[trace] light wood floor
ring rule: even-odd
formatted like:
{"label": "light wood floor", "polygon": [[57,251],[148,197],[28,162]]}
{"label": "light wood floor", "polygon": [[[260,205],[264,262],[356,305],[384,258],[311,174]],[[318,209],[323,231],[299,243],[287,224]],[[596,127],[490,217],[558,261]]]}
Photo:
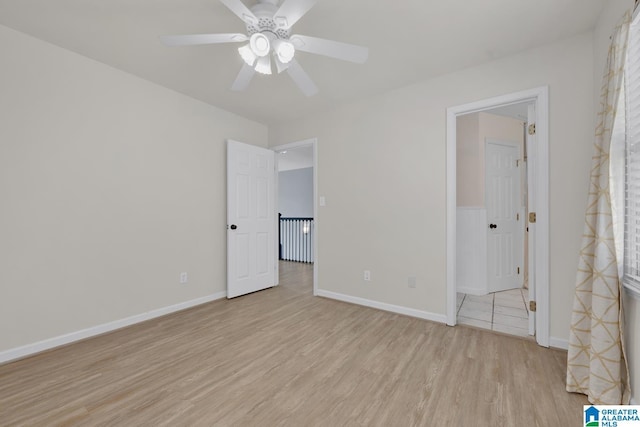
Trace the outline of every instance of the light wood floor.
{"label": "light wood floor", "polygon": [[137,426],[317,426],[413,426],[580,426],[586,397],[564,392],[566,352],[541,348],[531,341],[461,326],[452,327],[311,296],[310,265],[282,262],[282,286],[228,301],[218,301],[5,365],[0,366],[0,426],[26,425]]}

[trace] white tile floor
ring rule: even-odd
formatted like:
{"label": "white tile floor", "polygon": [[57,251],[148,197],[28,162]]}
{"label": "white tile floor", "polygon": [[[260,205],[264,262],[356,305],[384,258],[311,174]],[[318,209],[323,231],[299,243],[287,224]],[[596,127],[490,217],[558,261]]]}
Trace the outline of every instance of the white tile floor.
{"label": "white tile floor", "polygon": [[523,288],[489,294],[482,296],[477,296],[457,293],[457,316],[458,323],[496,331],[524,337],[528,337],[528,309],[526,303],[528,299],[528,290]]}

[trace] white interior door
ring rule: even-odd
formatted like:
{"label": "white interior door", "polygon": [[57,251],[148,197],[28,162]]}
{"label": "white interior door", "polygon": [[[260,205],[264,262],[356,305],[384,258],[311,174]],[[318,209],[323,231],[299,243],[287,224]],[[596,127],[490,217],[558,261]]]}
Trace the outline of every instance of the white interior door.
{"label": "white interior door", "polygon": [[275,232],[276,228],[274,187],[275,179],[274,151],[230,140],[227,144],[227,222],[227,297],[232,298],[274,286],[276,282],[275,269]]}
{"label": "white interior door", "polygon": [[[527,166],[527,200],[528,212],[536,212],[535,202],[537,199],[535,170],[537,170],[537,146],[535,142],[536,137],[535,132],[529,132],[530,126],[534,125],[536,118],[535,104],[528,105],[528,119],[526,136]],[[535,223],[529,223],[528,217],[526,219],[528,234],[528,291],[529,299],[527,302],[527,310],[530,306],[530,302],[536,300],[535,253],[535,241],[536,233],[534,233]],[[536,329],[536,313],[529,310],[529,335],[535,335]]]}
{"label": "white interior door", "polygon": [[522,225],[524,220],[521,210],[521,196],[520,149],[516,143],[487,140],[485,152],[486,159],[485,166],[486,179],[485,184],[485,197],[487,212],[487,241],[488,289],[490,293],[523,287],[523,252],[524,238]]}

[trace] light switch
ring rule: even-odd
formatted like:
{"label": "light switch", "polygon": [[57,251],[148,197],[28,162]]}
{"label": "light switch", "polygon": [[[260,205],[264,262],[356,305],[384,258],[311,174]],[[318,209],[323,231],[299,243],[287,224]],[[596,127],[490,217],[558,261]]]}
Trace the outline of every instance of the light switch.
{"label": "light switch", "polygon": [[408,287],[411,288],[416,288],[417,284],[417,277],[415,276],[409,276],[408,279]]}
{"label": "light switch", "polygon": [[324,196],[320,196],[319,199],[319,205],[321,206],[325,206],[326,204],[326,200]]}

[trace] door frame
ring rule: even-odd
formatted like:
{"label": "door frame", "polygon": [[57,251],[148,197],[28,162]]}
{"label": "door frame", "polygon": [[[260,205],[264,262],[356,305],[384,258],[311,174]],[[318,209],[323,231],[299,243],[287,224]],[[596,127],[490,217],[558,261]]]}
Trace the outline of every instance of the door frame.
{"label": "door frame", "polygon": [[[318,244],[319,236],[318,205],[318,162],[317,137],[308,139],[271,147],[269,148],[277,153],[283,151],[303,147],[312,146],[313,158],[313,203],[314,225],[313,258],[313,295],[317,297],[318,273]],[[276,154],[275,163],[275,201],[274,206],[276,219],[278,215],[279,187],[278,158]],[[276,284],[279,284],[279,262],[276,262]],[[276,253],[278,253],[279,238],[275,241],[276,249]],[[277,229],[278,225],[276,220],[276,236],[278,236]]]}
{"label": "door frame", "polygon": [[[517,230],[518,236],[520,243],[521,252],[518,256],[516,265],[519,265],[524,273],[524,238],[525,228],[523,226],[526,222],[525,213],[521,204],[523,200],[522,187],[522,168],[518,172],[518,200],[517,213],[522,215],[523,219],[518,225]],[[485,198],[484,202],[488,218],[488,208],[487,199],[489,191],[486,184],[487,180],[487,155],[489,144],[500,145],[515,148],[518,160],[523,160],[523,154],[520,145],[516,142],[501,139],[486,137],[484,143],[484,150],[485,156],[484,160],[485,188]],[[496,292],[491,290],[491,280],[489,272],[489,268],[487,268],[487,284],[486,288],[489,293]],[[489,236],[488,227],[484,230],[487,234],[487,261],[489,258]],[[522,274],[522,281],[524,284],[524,274]],[[523,145],[527,142],[523,140]]]}
{"label": "door frame", "polygon": [[549,251],[549,86],[544,86],[536,88],[508,94],[448,108],[447,113],[446,155],[447,173],[446,179],[447,219],[446,231],[447,241],[446,257],[447,261],[447,325],[456,326],[456,163],[456,148],[457,142],[456,125],[458,116],[525,102],[534,102],[536,110],[536,164],[533,172],[536,187],[535,204],[528,209],[537,213],[537,222],[530,225],[530,233],[536,237],[529,240],[529,252],[534,255],[535,265],[529,265],[529,278],[535,280],[537,309],[536,316],[536,340],[540,346],[549,347],[550,342]]}

